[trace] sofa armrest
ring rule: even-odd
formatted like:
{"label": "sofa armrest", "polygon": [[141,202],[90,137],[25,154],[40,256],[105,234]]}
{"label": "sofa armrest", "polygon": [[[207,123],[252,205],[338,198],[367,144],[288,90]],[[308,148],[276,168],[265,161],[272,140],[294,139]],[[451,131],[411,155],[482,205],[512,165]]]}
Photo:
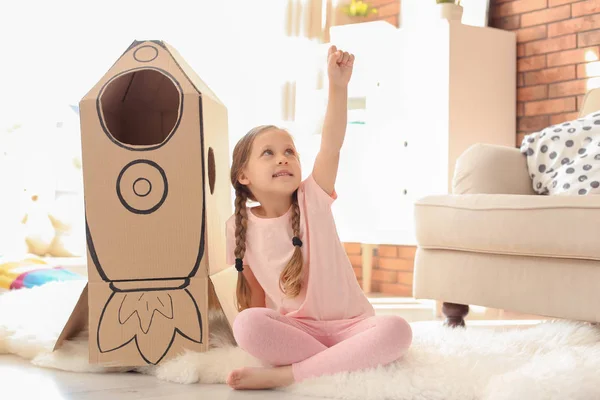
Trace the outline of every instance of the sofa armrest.
{"label": "sofa armrest", "polygon": [[453,194],[508,194],[535,195],[532,185],[532,181],[529,175],[526,158],[518,148],[487,144],[475,144],[470,147],[457,159],[452,184]]}

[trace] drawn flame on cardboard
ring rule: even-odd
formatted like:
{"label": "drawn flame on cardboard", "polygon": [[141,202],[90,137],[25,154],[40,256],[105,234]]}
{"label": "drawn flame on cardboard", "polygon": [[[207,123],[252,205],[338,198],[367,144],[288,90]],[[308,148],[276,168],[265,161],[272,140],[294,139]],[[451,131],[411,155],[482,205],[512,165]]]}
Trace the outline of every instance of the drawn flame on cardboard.
{"label": "drawn flame on cardboard", "polygon": [[[167,290],[156,292],[121,293],[117,292],[111,295],[102,312],[98,329],[98,348],[104,353],[117,350],[134,341],[141,356],[147,364],[158,364],[168,352],[177,334],[182,336],[191,341],[201,344],[202,338],[202,328],[200,311],[189,291],[185,289],[175,290],[176,291]],[[174,309],[189,309],[194,308],[197,314],[188,316],[193,324],[189,332],[182,332],[176,325],[174,318]],[[122,330],[126,335],[118,337],[113,334],[112,319],[118,319],[119,323],[124,326]],[[163,325],[156,333],[151,331],[154,323]],[[162,349],[162,353],[153,351],[153,348]],[[158,355],[151,360],[153,352]],[[108,319],[111,323],[103,324]]]}

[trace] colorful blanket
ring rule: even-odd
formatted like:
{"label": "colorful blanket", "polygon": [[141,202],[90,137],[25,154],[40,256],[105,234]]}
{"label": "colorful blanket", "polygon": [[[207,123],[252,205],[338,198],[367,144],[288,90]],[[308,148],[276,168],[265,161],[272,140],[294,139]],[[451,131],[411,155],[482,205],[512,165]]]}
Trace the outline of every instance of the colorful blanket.
{"label": "colorful blanket", "polygon": [[29,288],[42,285],[49,282],[58,281],[76,280],[85,278],[66,269],[60,266],[54,266],[41,259],[34,257],[18,259],[8,259],[0,256],[0,290],[12,290],[24,288]]}

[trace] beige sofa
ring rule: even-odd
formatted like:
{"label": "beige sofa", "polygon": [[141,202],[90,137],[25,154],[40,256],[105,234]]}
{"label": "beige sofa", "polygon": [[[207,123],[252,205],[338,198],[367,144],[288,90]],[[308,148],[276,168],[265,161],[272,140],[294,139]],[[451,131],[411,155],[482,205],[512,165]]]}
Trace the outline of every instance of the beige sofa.
{"label": "beige sofa", "polygon": [[[419,200],[415,205],[417,247],[414,276],[414,297],[420,299],[433,299],[444,303],[442,309],[449,326],[463,326],[470,304],[523,313],[581,321],[600,322],[600,196],[546,196],[534,194],[525,156],[516,148],[478,144],[465,151],[456,162],[452,195],[429,196]],[[586,95],[580,116],[600,109],[600,89],[594,89]]]}

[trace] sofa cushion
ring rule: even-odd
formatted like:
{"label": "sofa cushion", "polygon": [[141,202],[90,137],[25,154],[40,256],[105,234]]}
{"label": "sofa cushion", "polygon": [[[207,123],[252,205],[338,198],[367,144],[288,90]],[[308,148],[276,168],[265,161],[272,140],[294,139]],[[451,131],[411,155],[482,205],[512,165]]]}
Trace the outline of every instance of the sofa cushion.
{"label": "sofa cushion", "polygon": [[540,131],[525,136],[520,147],[521,152],[526,156],[528,169],[534,190],[540,194],[561,195],[577,195],[600,194],[600,112],[596,112],[578,119],[551,126]]}
{"label": "sofa cushion", "polygon": [[466,195],[442,195],[425,197],[415,202],[415,227],[418,246],[425,248],[443,249],[534,256],[600,260],[600,196],[548,196],[526,195],[476,194]]}

